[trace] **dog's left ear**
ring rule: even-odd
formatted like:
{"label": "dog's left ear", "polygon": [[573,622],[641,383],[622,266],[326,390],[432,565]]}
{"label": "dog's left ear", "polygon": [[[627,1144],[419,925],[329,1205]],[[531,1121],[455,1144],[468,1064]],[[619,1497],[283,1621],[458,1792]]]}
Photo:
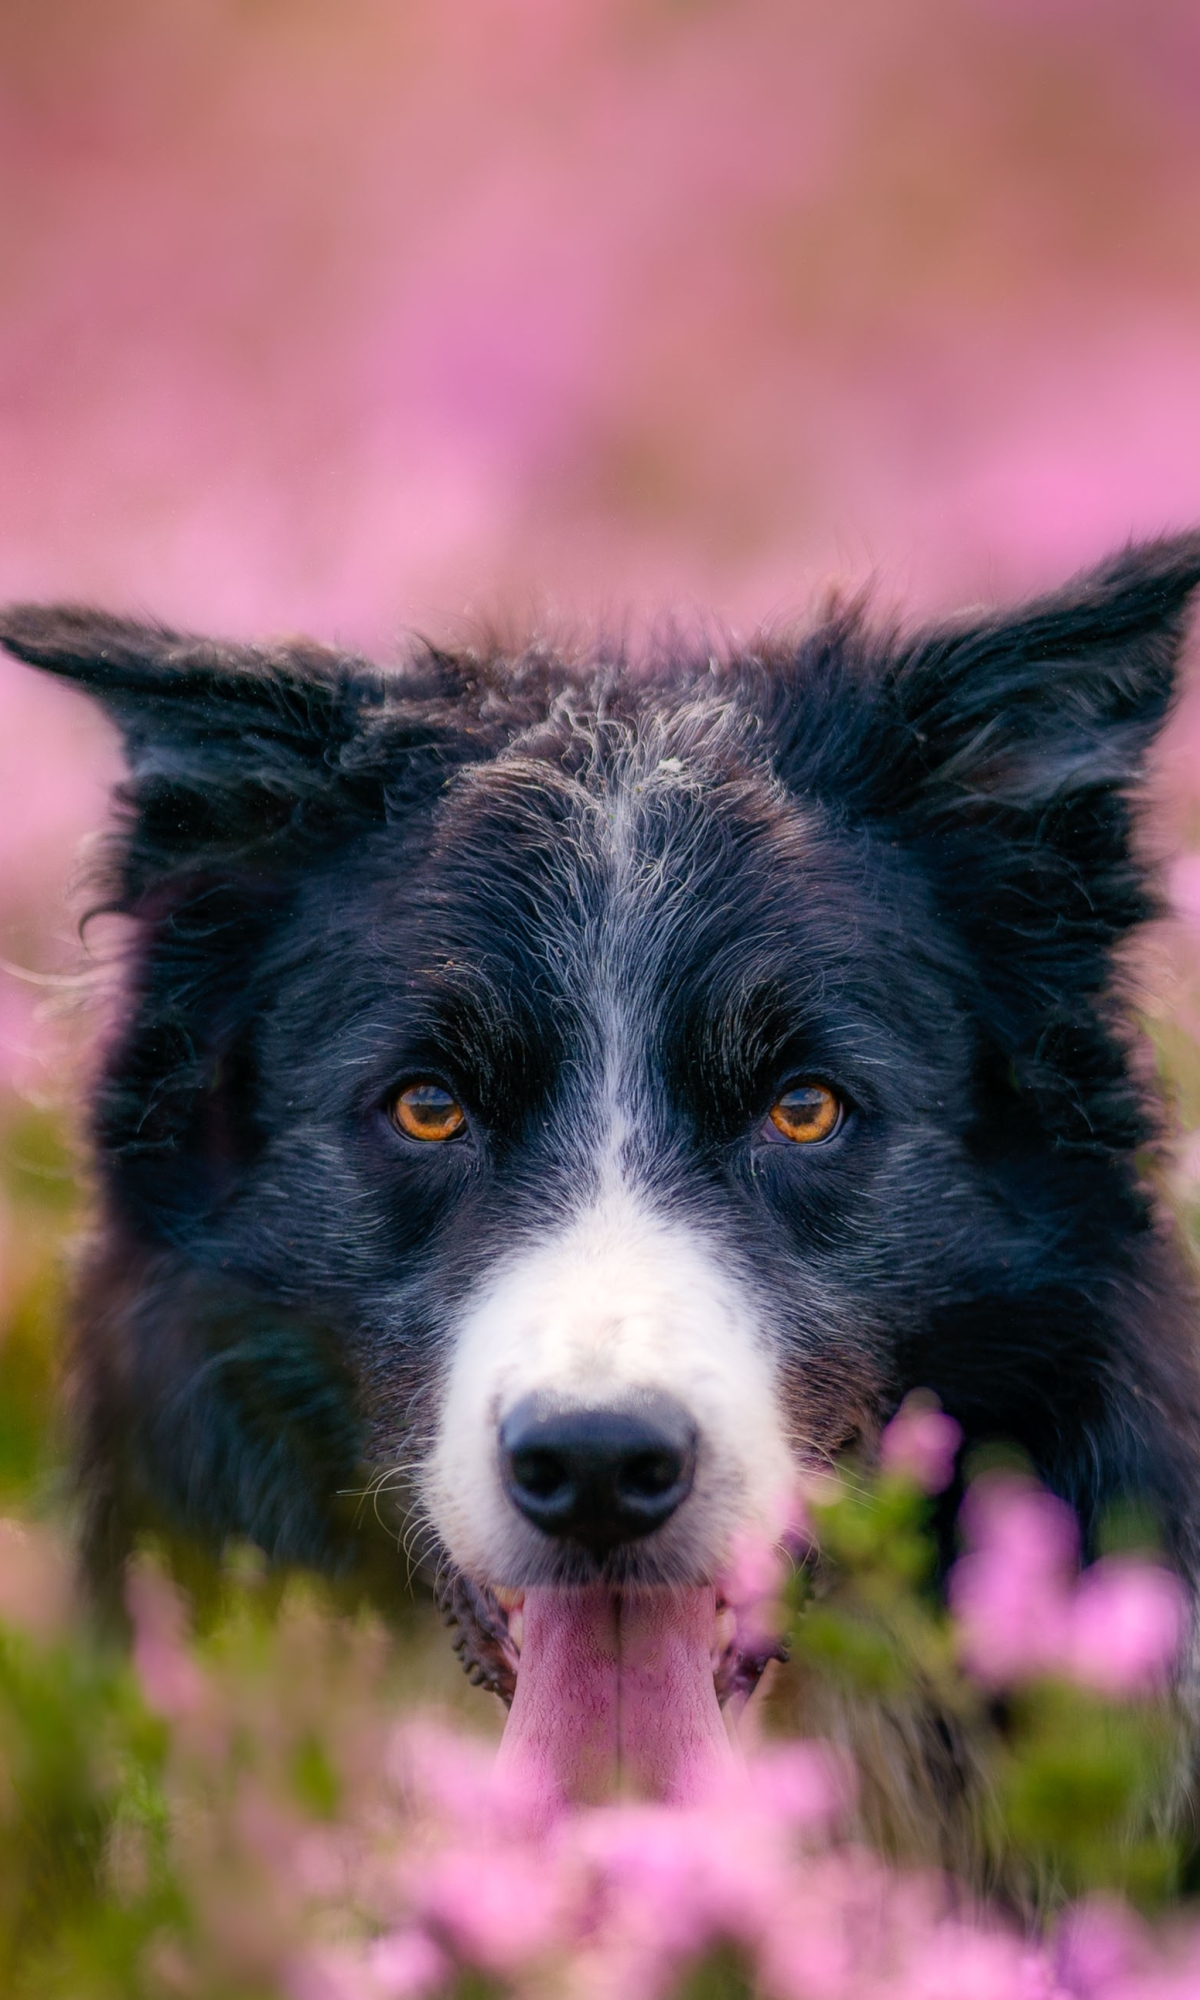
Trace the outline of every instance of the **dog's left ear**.
{"label": "dog's left ear", "polygon": [[1149,750],[1170,710],[1191,595],[1200,584],[1200,533],[1132,548],[1059,592],[1018,610],[927,632],[889,654],[878,681],[871,807],[923,861],[941,908],[955,920],[983,977],[981,1006],[994,1043],[1015,1078],[1041,1098],[1060,1140],[1103,1145],[1133,1143],[1137,1125],[1117,1049],[1105,1024],[1113,949],[1157,908],[1135,832],[1136,795]]}
{"label": "dog's left ear", "polygon": [[884,677],[905,746],[914,809],[926,799],[932,816],[970,817],[973,808],[1040,816],[1069,800],[1123,789],[1140,776],[1143,759],[1170,706],[1191,593],[1200,585],[1200,533],[1134,547],[1058,592],[1010,614],[999,614],[924,633],[897,655]]}

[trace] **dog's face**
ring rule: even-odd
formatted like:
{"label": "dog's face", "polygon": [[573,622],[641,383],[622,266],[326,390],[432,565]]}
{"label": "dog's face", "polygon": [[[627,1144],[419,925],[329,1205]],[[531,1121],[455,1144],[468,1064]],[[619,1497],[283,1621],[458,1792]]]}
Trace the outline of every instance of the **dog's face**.
{"label": "dog's face", "polygon": [[[843,837],[820,804],[788,794],[739,709],[710,699],[596,733],[591,719],[567,711],[542,737],[537,759],[523,749],[467,771],[451,786],[414,854],[386,834],[306,887],[288,923],[257,1056],[264,1147],[236,1200],[204,1237],[233,1267],[351,1319],[378,1465],[416,1464],[421,1504],[440,1546],[477,1579],[504,1586],[605,1573],[673,1583],[711,1578],[738,1528],[766,1528],[777,1516],[795,1454],[824,1456],[855,1434],[892,1389],[887,1327],[906,1323],[948,1241],[974,1233],[968,1158],[970,1047],[953,1002],[953,950],[930,915],[924,884],[888,844]],[[608,1428],[627,1461],[625,1502],[587,1462]],[[414,1439],[412,1356],[420,1353],[423,1425]]]}
{"label": "dog's face", "polygon": [[712,1589],[739,1533],[777,1531],[795,1467],[870,1436],[910,1386],[932,1386],[971,1436],[1016,1437],[1057,1485],[1093,1503],[1131,1484],[1167,1495],[1174,1464],[1152,1413],[1112,1407],[1133,1346],[1128,1299],[1149,1287],[1150,1218],[1132,1160],[1150,1128],[1110,997],[1113,949],[1147,910],[1126,797],[1167,705],[1186,596],[1200,577],[1200,547],[1192,540],[1139,551],[1022,615],[889,643],[845,619],[773,654],[628,666],[428,657],[392,680],[312,648],[244,655],[76,612],[11,613],[2,633],[14,651],[94,685],[124,726],[133,770],[115,899],[139,927],[128,1020],[111,1056],[95,1120],[121,1304],[106,1298],[86,1336],[95,1432],[123,1457],[120,1479],[198,1525],[251,1533],[281,1553],[317,1554],[340,1485],[389,1495],[398,1531],[467,1584],[472,1653],[499,1686],[516,1664],[500,1608],[544,1587]]}

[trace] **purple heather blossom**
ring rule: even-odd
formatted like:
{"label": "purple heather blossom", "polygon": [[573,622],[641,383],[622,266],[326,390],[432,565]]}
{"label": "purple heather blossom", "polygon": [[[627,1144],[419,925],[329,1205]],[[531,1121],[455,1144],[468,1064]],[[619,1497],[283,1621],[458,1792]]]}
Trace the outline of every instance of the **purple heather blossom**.
{"label": "purple heather blossom", "polygon": [[918,1393],[909,1397],[882,1433],[879,1451],[880,1463],[884,1470],[905,1475],[930,1496],[945,1490],[953,1478],[957,1451],[962,1440],[961,1427],[929,1398]]}

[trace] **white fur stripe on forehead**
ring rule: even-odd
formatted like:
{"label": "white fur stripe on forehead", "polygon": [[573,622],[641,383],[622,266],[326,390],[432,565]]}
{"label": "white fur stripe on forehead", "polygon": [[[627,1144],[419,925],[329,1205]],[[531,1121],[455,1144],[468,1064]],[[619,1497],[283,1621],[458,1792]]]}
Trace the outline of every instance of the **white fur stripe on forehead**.
{"label": "white fur stripe on forehead", "polygon": [[664,779],[679,775],[677,765],[746,751],[757,731],[756,717],[716,693],[694,694],[688,699],[671,698],[659,706],[651,698],[639,707],[636,723],[608,713],[603,697],[592,688],[585,699],[577,690],[564,691],[552,702],[546,717],[512,739],[507,755],[540,759],[568,738],[585,751],[585,774],[624,772],[643,783],[654,770],[661,768]]}
{"label": "white fur stripe on forehead", "polygon": [[536,786],[563,787],[578,809],[577,834],[616,860],[630,859],[639,846],[638,836],[668,794],[710,797],[714,781],[742,778],[762,796],[764,790],[779,804],[787,796],[771,770],[769,754],[758,739],[758,718],[728,700],[708,695],[658,708],[648,704],[634,723],[582,705],[573,691],[556,699],[544,721],[514,739],[497,765],[477,767],[473,774],[486,786],[490,771],[509,776],[521,772]]}
{"label": "white fur stripe on forehead", "polygon": [[[587,761],[569,787],[577,846],[600,862],[606,879],[607,903],[586,918],[581,907],[579,941],[588,948],[587,981],[603,1025],[621,1024],[623,1029],[606,1054],[622,1053],[636,995],[652,965],[660,961],[677,925],[688,921],[705,880],[704,839],[714,820],[726,821],[740,809],[754,825],[769,817],[773,839],[797,835],[808,820],[786,793],[755,740],[756,720],[728,702],[709,697],[663,711],[649,710],[636,726],[575,713],[565,701],[560,715],[576,741],[587,745]],[[530,765],[533,786],[546,782],[547,765]]]}
{"label": "white fur stripe on forehead", "polygon": [[437,1439],[426,1469],[424,1501],[451,1558],[482,1580],[517,1586],[552,1573],[553,1547],[511,1506],[500,1480],[498,1433],[503,1417],[528,1395],[546,1395],[571,1408],[618,1408],[644,1391],[668,1394],[688,1410],[698,1435],[696,1476],[689,1499],[640,1550],[647,1580],[689,1582],[714,1575],[739,1527],[773,1528],[791,1468],[773,1359],[751,1288],[696,1228],[657,1213],[613,1176],[593,1201],[539,1242],[526,1241],[467,1305],[454,1339]]}

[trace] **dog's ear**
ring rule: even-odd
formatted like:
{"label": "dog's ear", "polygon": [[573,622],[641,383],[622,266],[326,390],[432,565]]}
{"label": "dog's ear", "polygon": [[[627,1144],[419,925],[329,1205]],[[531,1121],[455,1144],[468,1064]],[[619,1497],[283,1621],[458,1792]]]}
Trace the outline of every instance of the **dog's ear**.
{"label": "dog's ear", "polygon": [[1085,792],[1096,801],[1137,781],[1146,751],[1169,710],[1191,594],[1200,582],[1200,533],[1131,548],[1119,557],[1013,614],[967,620],[924,634],[901,650],[885,674],[884,687],[897,721],[915,810],[927,800],[933,818],[999,810],[1037,818]]}
{"label": "dog's ear", "polygon": [[1053,1121],[1059,1139],[1129,1144],[1138,1129],[1116,1045],[1104,1020],[1114,947],[1156,908],[1135,829],[1136,795],[1149,750],[1170,709],[1191,594],[1200,584],[1200,533],[1132,548],[1059,592],[1009,615],[993,615],[928,632],[890,653],[876,682],[873,806],[922,857],[942,908],[952,914],[982,970],[990,1030],[1011,1074],[1057,1104]]}
{"label": "dog's ear", "polygon": [[122,730],[131,777],[121,796],[128,820],[118,898],[129,909],[171,878],[235,866],[272,870],[288,854],[397,809],[399,792],[437,788],[445,763],[462,760],[462,732],[437,705],[451,664],[429,656],[424,671],[395,683],[364,663],[304,640],[260,648],[218,643],[72,606],[16,606],[0,612],[0,641],[20,659],[74,681],[98,699]]}
{"label": "dog's ear", "polygon": [[262,649],[220,644],[71,607],[14,607],[0,614],[0,639],[16,656],[78,683],[97,698],[122,729],[130,775],[118,793],[120,817],[98,901],[138,920],[138,938],[129,973],[131,1012],[96,1098],[96,1134],[112,1183],[140,1217],[174,1218],[207,1206],[253,1156],[260,1137],[256,1123],[256,1035],[270,996],[260,985],[264,946],[310,862],[381,823],[405,819],[419,802],[434,797],[454,765],[488,752],[481,733],[464,726],[454,700],[459,664],[431,653],[396,677],[303,640]]}

